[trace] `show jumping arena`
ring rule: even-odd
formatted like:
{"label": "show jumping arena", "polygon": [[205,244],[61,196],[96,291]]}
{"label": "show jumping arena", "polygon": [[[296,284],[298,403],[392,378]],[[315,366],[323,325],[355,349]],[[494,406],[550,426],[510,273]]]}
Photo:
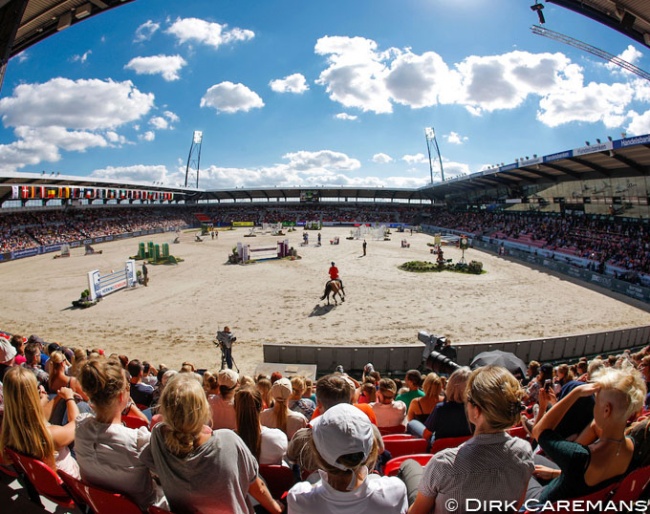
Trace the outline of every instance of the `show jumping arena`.
{"label": "show jumping arena", "polygon": [[[416,345],[418,330],[449,336],[453,342],[499,341],[586,333],[650,325],[648,305],[511,261],[470,248],[465,253],[466,261],[481,260],[487,273],[479,276],[447,272],[420,274],[399,271],[398,266],[410,260],[434,261],[428,244],[434,241],[430,235],[392,232],[389,241],[367,240],[367,257],[362,256],[362,240],[349,240],[350,227],[328,228],[321,230],[323,245],[317,248],[317,231],[309,231],[309,246],[302,246],[302,228],[283,236],[260,235],[245,242],[261,247],[272,247],[287,238],[300,257],[236,265],[226,264],[233,248],[249,230],[220,231],[218,238],[195,243],[195,230],[185,232],[172,250],[185,261],[175,265],[149,265],[149,286],[124,289],[108,296],[90,309],[72,309],[71,304],[88,285],[88,271],[122,269],[128,256],[136,254],[139,242],[172,243],[175,233],[158,234],[97,245],[104,253],[84,256],[84,248],[73,248],[69,259],[54,259],[52,253],[0,264],[4,292],[0,301],[0,329],[28,336],[32,334],[73,347],[98,348],[178,369],[183,361],[191,361],[199,368],[216,369],[221,360],[213,341],[216,331],[228,324],[238,339],[232,352],[241,371],[250,375],[263,360],[262,343],[326,345]],[[328,307],[320,300],[332,261],[336,262],[346,289],[346,303]],[[453,246],[446,246],[444,256],[457,262],[462,252]],[[339,245],[326,244],[338,235]],[[401,247],[404,239],[411,247]]]}

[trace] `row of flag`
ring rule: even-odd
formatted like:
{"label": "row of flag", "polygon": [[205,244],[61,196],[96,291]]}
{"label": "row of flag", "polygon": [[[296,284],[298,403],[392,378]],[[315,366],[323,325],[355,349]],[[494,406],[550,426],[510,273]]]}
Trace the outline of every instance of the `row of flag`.
{"label": "row of flag", "polygon": [[12,199],[114,199],[123,200],[127,199],[136,200],[173,201],[175,193],[165,192],[124,189],[92,188],[87,188],[62,186],[12,186]]}

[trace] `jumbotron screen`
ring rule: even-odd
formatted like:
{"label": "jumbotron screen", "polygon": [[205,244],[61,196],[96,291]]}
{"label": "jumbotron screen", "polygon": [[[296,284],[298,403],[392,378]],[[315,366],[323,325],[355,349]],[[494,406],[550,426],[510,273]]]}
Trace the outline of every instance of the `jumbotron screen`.
{"label": "jumbotron screen", "polygon": [[319,202],[320,199],[318,191],[313,191],[307,190],[305,191],[301,191],[300,196],[300,200],[301,202],[310,203],[314,203]]}

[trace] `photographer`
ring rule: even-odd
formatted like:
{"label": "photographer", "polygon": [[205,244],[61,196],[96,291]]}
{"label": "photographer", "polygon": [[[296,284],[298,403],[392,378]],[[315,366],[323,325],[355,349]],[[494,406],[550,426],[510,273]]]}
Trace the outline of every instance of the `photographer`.
{"label": "photographer", "polygon": [[232,344],[236,341],[236,337],[232,333],[229,327],[225,326],[223,331],[217,332],[217,340],[221,348],[222,352],[222,370],[224,361],[228,368],[232,369],[233,365],[232,352]]}

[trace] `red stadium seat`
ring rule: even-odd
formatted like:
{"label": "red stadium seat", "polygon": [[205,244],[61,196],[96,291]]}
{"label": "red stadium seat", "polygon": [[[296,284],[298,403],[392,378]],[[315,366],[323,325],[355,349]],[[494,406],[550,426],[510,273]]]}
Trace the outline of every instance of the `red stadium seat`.
{"label": "red stadium seat", "polygon": [[629,502],[633,502],[639,499],[640,495],[650,483],[650,466],[646,466],[635,470],[628,474],[619,484],[612,498],[612,503]]}
{"label": "red stadium seat", "polygon": [[424,467],[434,455],[430,453],[424,453],[422,454],[417,454],[405,455],[398,457],[390,459],[386,464],[384,468],[384,476],[393,476],[397,475],[400,467],[403,462],[410,459],[416,461]]}
{"label": "red stadium seat", "polygon": [[406,433],[406,426],[404,425],[395,425],[397,426],[382,427],[378,427],[379,431],[382,436],[392,434],[402,434]]}
{"label": "red stadium seat", "polygon": [[428,441],[423,438],[404,438],[406,439],[394,440],[384,440],[384,448],[390,453],[392,457],[397,457],[405,455],[424,453],[428,450]]}
{"label": "red stadium seat", "polygon": [[[607,501],[608,499],[612,499],[611,496],[619,483],[615,483],[588,495],[567,500],[570,502],[574,501],[576,506],[582,510],[576,510],[575,512],[585,512],[584,508],[589,502],[594,503],[601,501]],[[525,514],[565,514],[574,512],[572,509],[567,510],[566,505],[558,506],[554,504],[549,508],[534,510],[530,509],[525,511]]]}
{"label": "red stadium seat", "polygon": [[[64,487],[61,479],[57,473],[42,461],[25,455],[10,449],[11,448],[4,448],[6,453],[19,471],[33,487],[36,493],[66,508],[72,508],[76,505],[71,496]],[[40,503],[40,499],[29,494],[33,501]]]}
{"label": "red stadium seat", "polygon": [[66,487],[70,492],[71,496],[89,507],[94,514],[143,514],[138,505],[124,495],[119,493],[109,491],[99,487],[90,485],[62,471],[58,472]]}
{"label": "red stadium seat", "polygon": [[508,434],[514,437],[518,437],[522,439],[528,440],[528,434],[525,428],[521,425],[510,428],[506,431]]}
{"label": "red stadium seat", "polygon": [[431,453],[434,454],[444,449],[450,448],[454,448],[460,445],[471,438],[473,436],[469,435],[470,436],[453,437],[447,438],[435,439],[432,445],[431,449]]}
{"label": "red stadium seat", "polygon": [[384,442],[389,441],[402,440],[415,438],[416,437],[411,434],[386,434],[385,436],[381,436]]}
{"label": "red stadium seat", "polygon": [[297,481],[292,469],[288,467],[280,465],[259,465],[259,473],[264,480],[273,498],[278,499],[282,498],[283,494],[291,488]]}
{"label": "red stadium seat", "polygon": [[143,426],[147,427],[150,425],[147,421],[140,418],[136,416],[128,415],[123,415],[121,418],[122,422],[126,427],[130,428],[135,429],[139,428]]}

